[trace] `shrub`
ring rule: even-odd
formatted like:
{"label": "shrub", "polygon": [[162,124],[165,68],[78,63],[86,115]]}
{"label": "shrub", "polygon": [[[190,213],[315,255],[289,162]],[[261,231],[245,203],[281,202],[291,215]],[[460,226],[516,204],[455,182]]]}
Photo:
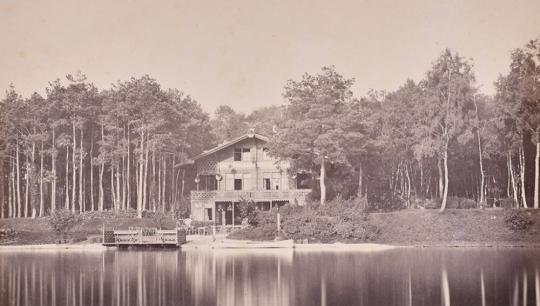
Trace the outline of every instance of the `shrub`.
{"label": "shrub", "polygon": [[380,228],[370,222],[369,215],[365,212],[363,198],[347,200],[338,197],[329,202],[325,206],[309,205],[304,206],[290,205],[285,205],[277,209],[273,209],[269,211],[263,211],[255,210],[252,225],[246,229],[234,232],[228,237],[239,239],[270,240],[276,238],[278,235],[276,223],[276,214],[279,210],[282,222],[282,230],[280,234],[285,238],[297,240],[305,240],[325,242],[338,240],[357,241],[370,241],[376,238],[380,232]]}
{"label": "shrub", "polygon": [[114,210],[92,211],[88,211],[80,213],[79,216],[81,220],[89,220],[98,218],[102,219],[106,219],[129,218],[136,218],[137,216],[137,211],[134,209],[130,209],[126,210]]}
{"label": "shrub", "polygon": [[470,209],[478,207],[477,203],[474,200],[466,198],[462,198],[459,204],[459,207],[457,208],[466,209]]}
{"label": "shrub", "polygon": [[12,240],[16,238],[17,234],[18,233],[14,230],[10,228],[0,228],[0,241]]}
{"label": "shrub", "polygon": [[248,224],[251,225],[256,225],[256,218],[257,214],[254,202],[245,200],[242,199],[239,204],[238,207],[240,216],[242,220],[246,219]]}
{"label": "shrub", "polygon": [[152,222],[155,227],[160,229],[165,227],[168,222],[169,221],[173,219],[173,215],[170,214],[166,212],[162,209],[159,209],[151,215]]}
{"label": "shrub", "polygon": [[[451,209],[455,209],[459,208],[461,200],[459,197],[453,196],[448,196],[447,199],[446,208]],[[442,202],[442,199],[441,200]]]}
{"label": "shrub", "polygon": [[64,239],[66,238],[67,233],[81,221],[80,215],[73,214],[70,210],[63,209],[59,209],[51,212],[51,216],[49,220],[49,224],[50,226],[56,234],[58,236]]}
{"label": "shrub", "polygon": [[307,207],[303,209],[285,206],[280,209],[280,212],[284,211],[283,222],[283,233],[289,238],[297,240],[302,240],[307,239],[313,241],[320,241],[325,242],[333,240],[364,241],[370,241],[376,238],[380,234],[380,229],[369,221],[369,214],[366,214],[358,199],[349,200],[345,200],[337,198],[323,207],[311,208]]}
{"label": "shrub", "polygon": [[412,202],[413,206],[414,207],[418,208],[433,209],[439,209],[441,205],[442,201],[442,199],[438,198],[424,198],[426,199],[418,198],[414,198]]}
{"label": "shrub", "polygon": [[507,209],[510,209],[514,207],[515,205],[514,200],[511,198],[502,198],[504,199],[500,199],[496,204],[497,205],[500,207]]}
{"label": "shrub", "polygon": [[534,224],[534,220],[531,216],[529,212],[524,211],[520,210],[508,210],[505,214],[504,219],[505,225],[510,229],[514,231],[525,231],[529,229],[532,224]]}
{"label": "shrub", "polygon": [[206,227],[215,225],[213,221],[204,221],[193,220],[192,219],[191,226],[196,229],[200,227]]}
{"label": "shrub", "polygon": [[275,225],[274,226],[268,225],[264,225],[266,226],[254,227],[251,226],[246,228],[235,231],[228,235],[228,238],[235,239],[260,240],[266,241],[275,239],[277,233]]}

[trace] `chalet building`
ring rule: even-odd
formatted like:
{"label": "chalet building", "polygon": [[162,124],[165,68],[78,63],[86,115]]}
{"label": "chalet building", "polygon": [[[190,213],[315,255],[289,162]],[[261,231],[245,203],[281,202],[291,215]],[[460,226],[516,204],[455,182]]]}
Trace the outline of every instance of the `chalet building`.
{"label": "chalet building", "polygon": [[243,200],[255,202],[257,209],[267,210],[287,203],[304,204],[307,195],[310,191],[309,174],[290,175],[288,162],[279,161],[269,156],[266,145],[269,139],[251,130],[246,134],[230,141],[224,143],[193,158],[191,163],[195,168],[197,175],[195,179],[196,190],[191,191],[191,212],[193,220],[206,221],[211,221],[218,225],[240,225],[242,221],[238,208],[239,202]]}

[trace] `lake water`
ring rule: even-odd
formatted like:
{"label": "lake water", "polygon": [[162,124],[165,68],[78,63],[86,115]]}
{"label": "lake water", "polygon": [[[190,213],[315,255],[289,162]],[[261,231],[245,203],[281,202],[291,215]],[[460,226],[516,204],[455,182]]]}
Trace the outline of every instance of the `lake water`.
{"label": "lake water", "polygon": [[540,249],[429,248],[425,249],[398,249],[369,253],[356,251],[350,252],[274,250],[142,251],[0,251],[0,305],[239,305],[365,305],[369,306],[414,305],[540,305]]}

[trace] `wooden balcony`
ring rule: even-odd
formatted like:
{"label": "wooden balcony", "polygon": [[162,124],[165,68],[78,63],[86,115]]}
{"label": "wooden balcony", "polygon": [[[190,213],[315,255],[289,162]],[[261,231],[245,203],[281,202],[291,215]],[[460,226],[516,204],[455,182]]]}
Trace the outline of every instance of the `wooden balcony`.
{"label": "wooden balcony", "polygon": [[257,201],[287,201],[294,202],[295,199],[300,203],[304,203],[306,196],[312,191],[309,189],[295,189],[291,190],[276,190],[238,191],[191,191],[191,201],[237,201],[241,199]]}

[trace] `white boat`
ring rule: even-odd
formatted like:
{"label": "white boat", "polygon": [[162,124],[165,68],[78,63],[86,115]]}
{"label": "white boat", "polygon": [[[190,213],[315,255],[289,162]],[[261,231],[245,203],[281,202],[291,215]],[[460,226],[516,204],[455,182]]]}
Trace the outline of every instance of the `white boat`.
{"label": "white boat", "polygon": [[294,242],[291,238],[291,240],[271,241],[251,241],[229,240],[225,240],[217,242],[212,243],[212,248],[243,248],[247,249],[258,248],[294,248]]}

